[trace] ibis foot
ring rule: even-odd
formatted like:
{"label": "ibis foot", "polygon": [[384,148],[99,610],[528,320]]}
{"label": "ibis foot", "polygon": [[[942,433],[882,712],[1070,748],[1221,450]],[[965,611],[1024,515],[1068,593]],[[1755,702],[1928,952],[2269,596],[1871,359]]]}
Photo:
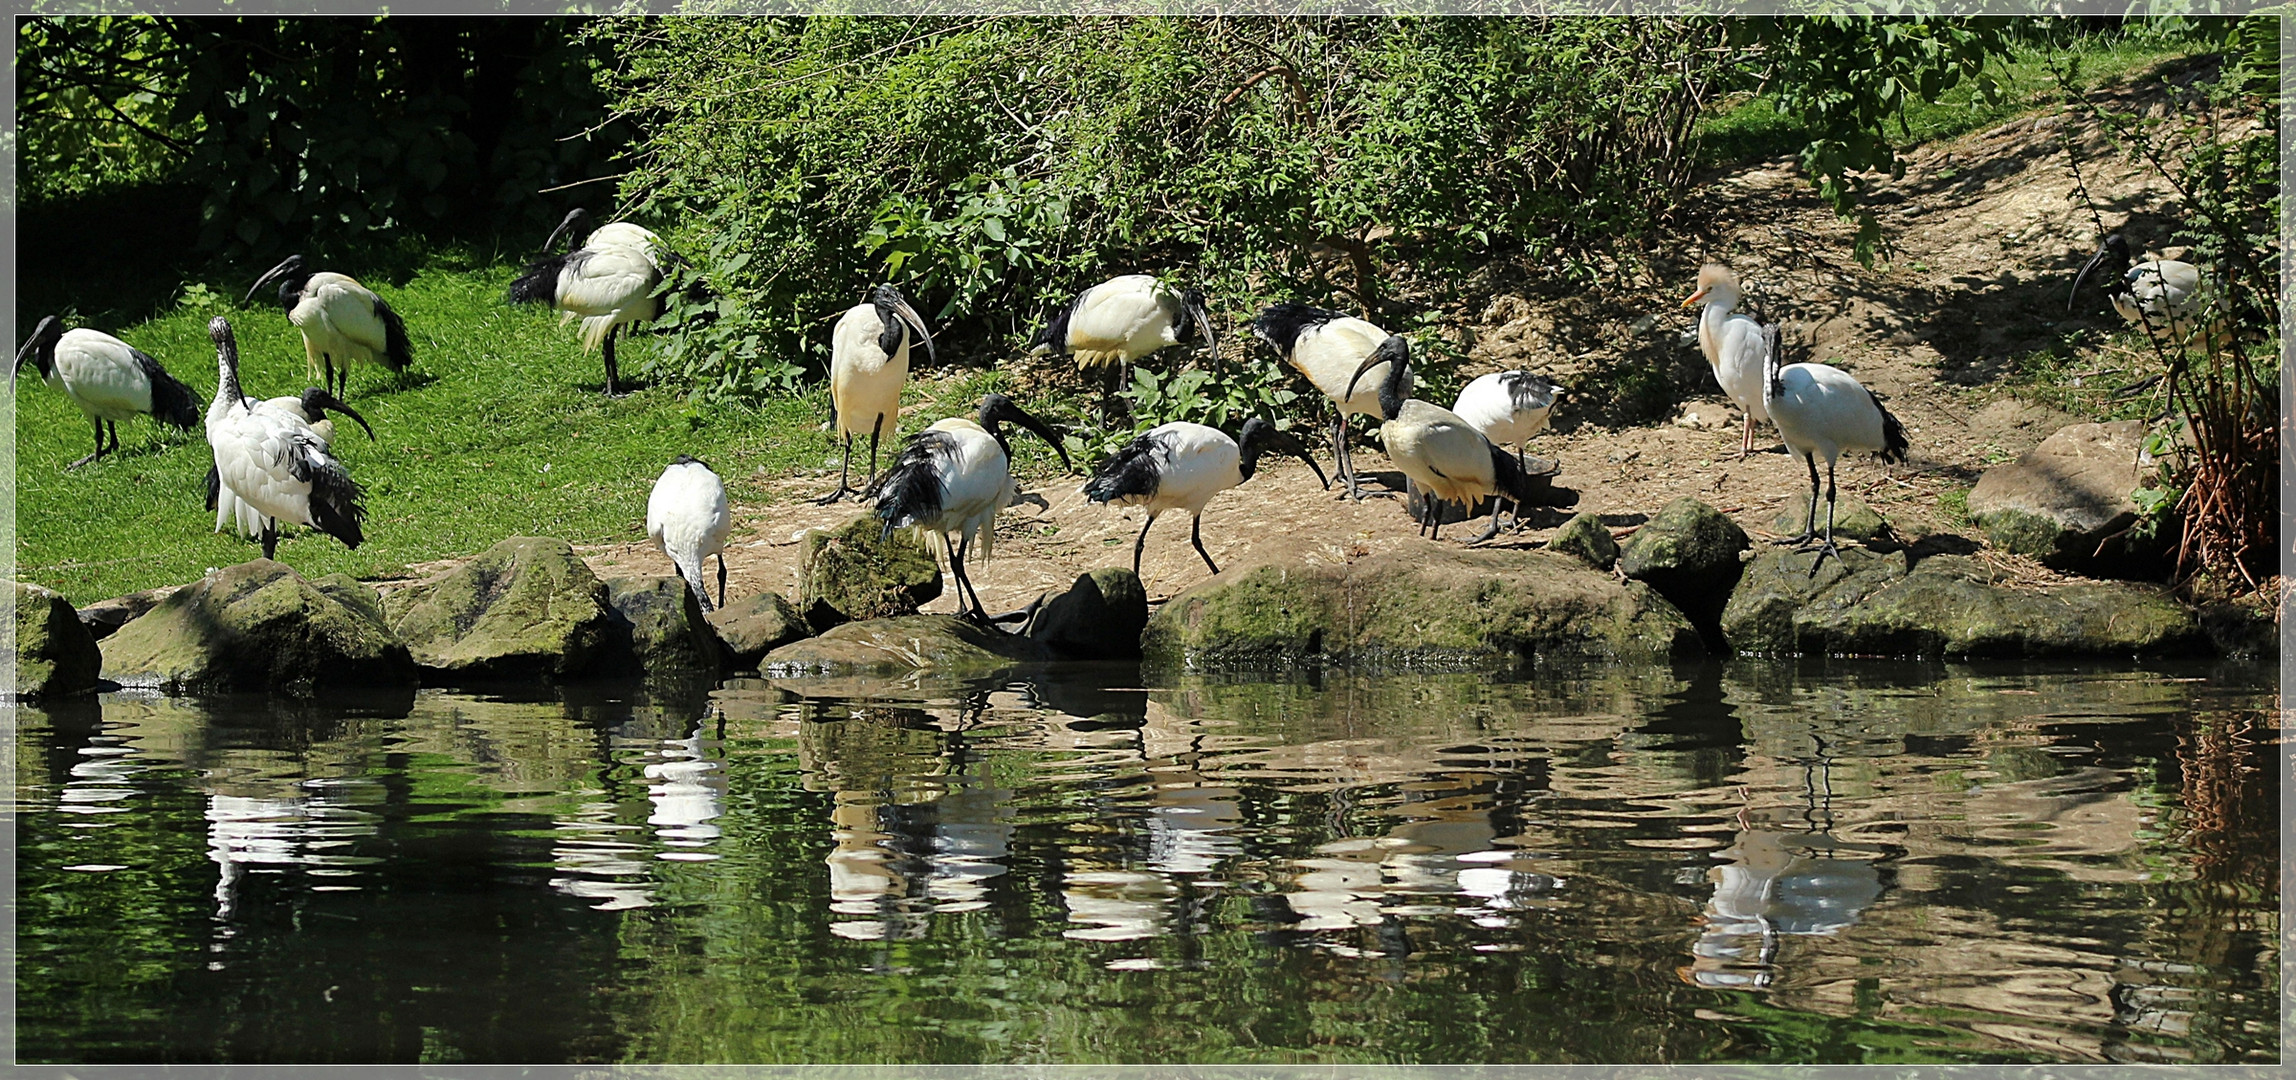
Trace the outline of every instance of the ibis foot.
{"label": "ibis foot", "polygon": [[1771,541],[1774,545],[1793,547],[1797,550],[1805,550],[1811,542],[1819,539],[1818,535],[1813,531],[1790,538],[1778,538]]}
{"label": "ibis foot", "polygon": [[1816,546],[1817,557],[1814,559],[1808,575],[1813,580],[1824,562],[1827,555],[1832,555],[1836,562],[1842,562],[1839,550],[1830,539]]}
{"label": "ibis foot", "polygon": [[834,504],[849,496],[858,497],[859,493],[848,486],[842,485],[828,494],[813,501],[814,505],[825,506]]}
{"label": "ibis foot", "polygon": [[102,456],[101,450],[90,454],[68,464],[65,468],[67,471],[71,470],[75,470],[91,462]]}

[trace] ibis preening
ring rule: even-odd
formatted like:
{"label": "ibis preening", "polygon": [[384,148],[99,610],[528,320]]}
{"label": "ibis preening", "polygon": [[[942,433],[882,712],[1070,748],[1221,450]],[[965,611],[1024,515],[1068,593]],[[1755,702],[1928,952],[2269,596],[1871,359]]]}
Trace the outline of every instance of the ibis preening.
{"label": "ibis preening", "polygon": [[[1432,525],[1432,536],[1438,539],[1443,514],[1440,501],[1458,502],[1470,509],[1485,496],[1500,496],[1519,504],[1533,497],[1532,480],[1515,456],[1489,442],[1457,414],[1422,400],[1405,398],[1403,389],[1410,379],[1407,350],[1398,334],[1362,360],[1343,387],[1343,398],[1351,398],[1367,373],[1386,365],[1386,377],[1377,386],[1381,438],[1388,455],[1412,482],[1438,502],[1425,517],[1423,528]],[[1494,500],[1490,527],[1470,543],[1478,543],[1496,534],[1498,505]]]}
{"label": "ibis preening", "polygon": [[305,525],[332,536],[354,550],[361,543],[364,512],[359,486],[331,455],[322,439],[300,415],[243,396],[238,381],[238,353],[231,326],[220,315],[210,322],[210,333],[218,351],[219,385],[204,422],[222,490],[247,505],[259,519],[264,556],[272,558],[278,542],[277,520]]}
{"label": "ibis preening", "polygon": [[545,251],[555,247],[561,234],[569,237],[569,249],[562,254],[548,255],[530,263],[509,288],[508,299],[514,303],[547,303],[561,312],[561,323],[581,319],[583,350],[602,350],[605,373],[605,391],[610,397],[619,393],[615,338],[627,325],[650,320],[660,312],[661,302],[657,290],[662,281],[661,246],[655,235],[639,226],[617,222],[595,229],[575,248],[572,240],[588,217],[586,210],[572,210],[546,242]]}
{"label": "ibis preening", "polygon": [[1113,365],[1115,383],[1121,386],[1125,377],[1124,366],[1194,335],[1200,335],[1218,361],[1218,348],[1200,289],[1176,291],[1151,275],[1137,274],[1116,277],[1086,289],[1036,334],[1031,343],[1032,355],[1059,354],[1073,356],[1080,370]]}
{"label": "ibis preening", "polygon": [[1884,462],[1904,462],[1909,444],[1901,422],[1884,408],[1876,396],[1845,371],[1817,362],[1781,365],[1774,353],[1769,360],[1763,388],[1769,413],[1790,453],[1805,458],[1811,481],[1810,512],[1803,535],[1779,542],[1805,546],[1817,537],[1815,513],[1818,490],[1817,457],[1826,458],[1827,523],[1824,538],[1810,572],[1813,578],[1828,553],[1840,557],[1832,538],[1836,494],[1834,478],[1837,459],[1844,450],[1874,451]]}
{"label": "ibis preening", "polygon": [[[1252,321],[1252,331],[1313,384],[1335,407],[1333,442],[1336,469],[1349,497],[1360,500],[1364,494],[1352,465],[1347,439],[1349,414],[1380,417],[1379,389],[1386,381],[1385,373],[1378,374],[1358,392],[1349,390],[1350,376],[1368,356],[1379,354],[1383,361],[1408,359],[1408,342],[1366,321],[1332,311],[1299,304],[1279,303],[1264,310]],[[1399,393],[1407,397],[1413,388],[1407,369]]]}
{"label": "ibis preening", "polygon": [[[1517,460],[1527,473],[1527,441],[1547,428],[1554,405],[1566,392],[1546,377],[1519,369],[1481,375],[1462,389],[1452,411],[1496,447],[1514,446]],[[1510,518],[1520,517],[1520,503],[1510,507]],[[1496,528],[1496,506],[1492,524]]]}
{"label": "ibis preening", "polygon": [[[670,560],[697,596],[702,610],[706,612],[724,604],[727,572],[722,552],[731,521],[723,482],[705,463],[683,454],[667,467],[654,486],[648,501],[646,526],[649,536]],[[713,606],[703,575],[704,560],[714,553],[718,559],[718,603]]]}
{"label": "ibis preening", "polygon": [[1768,421],[1763,388],[1772,347],[1760,321],[1734,310],[1743,295],[1733,271],[1716,263],[1701,267],[1695,291],[1683,302],[1684,308],[1704,303],[1697,331],[1699,345],[1724,393],[1747,414],[1740,459],[1751,453],[1757,422]]}
{"label": "ibis preening", "polygon": [[1066,469],[1069,460],[1058,436],[1049,425],[1022,410],[1003,394],[989,393],[982,398],[976,419],[958,417],[941,420],[909,439],[896,461],[862,493],[874,502],[886,536],[899,528],[914,528],[936,553],[945,548],[958,589],[959,614],[966,614],[966,592],[971,592],[971,616],[993,623],[964,569],[964,561],[976,543],[984,560],[992,553],[994,516],[1018,496],[1009,468],[1009,446],[1001,426],[1008,421],[1029,429],[1054,448]]}
{"label": "ibis preening", "polygon": [[57,316],[46,316],[37,324],[30,339],[20,350],[10,380],[29,362],[48,385],[71,399],[91,419],[95,432],[95,450],[67,466],[74,469],[119,448],[116,422],[139,414],[186,431],[199,422],[196,398],[189,388],[168,374],[154,358],[109,335],[86,329],[64,330]]}
{"label": "ibis preening", "polygon": [[2070,312],[2084,283],[2096,273],[2115,309],[2127,323],[2143,327],[2151,334],[2170,334],[2173,341],[2182,342],[2204,323],[2208,304],[2199,267],[2179,260],[2152,260],[2132,265],[2129,243],[2121,233],[2108,234],[2098,252],[2079,270],[2067,302]]}
{"label": "ibis preening", "polygon": [[[327,418],[328,412],[337,412],[354,420],[373,442],[375,437],[371,427],[358,412],[323,388],[311,386],[299,395],[276,397],[259,401],[252,407],[283,412],[308,424],[324,450],[332,456],[333,421]],[[265,517],[221,487],[218,469],[212,463],[205,480],[206,507],[216,514],[215,532],[223,532],[229,527],[246,537],[260,536]]]}
{"label": "ibis preening", "polygon": [[922,319],[893,285],[885,284],[875,287],[868,301],[849,309],[834,327],[830,379],[832,422],[845,441],[839,486],[819,502],[825,506],[855,492],[848,480],[853,437],[865,432],[870,438],[870,478],[876,474],[880,438],[894,435],[898,423],[900,395],[907,379],[912,335],[922,340],[931,358],[937,359],[930,333]]}
{"label": "ibis preening", "polygon": [[350,365],[354,360],[379,364],[395,372],[404,372],[412,363],[412,348],[403,320],[381,297],[348,276],[329,272],[310,272],[300,254],[292,255],[263,275],[249,290],[242,304],[273,280],[279,283],[279,301],[304,338],[310,376],[323,379],[324,388],[338,395],[346,395]]}
{"label": "ibis preening", "polygon": [[1102,463],[1082,491],[1092,502],[1146,506],[1147,518],[1136,541],[1133,570],[1137,576],[1145,538],[1156,516],[1165,510],[1184,509],[1192,515],[1191,542],[1215,576],[1220,571],[1202,544],[1200,533],[1201,514],[1216,493],[1238,486],[1253,476],[1263,452],[1272,449],[1298,457],[1309,465],[1327,490],[1330,482],[1297,439],[1256,416],[1245,422],[1238,439],[1214,428],[1189,422],[1166,423],[1137,438]]}

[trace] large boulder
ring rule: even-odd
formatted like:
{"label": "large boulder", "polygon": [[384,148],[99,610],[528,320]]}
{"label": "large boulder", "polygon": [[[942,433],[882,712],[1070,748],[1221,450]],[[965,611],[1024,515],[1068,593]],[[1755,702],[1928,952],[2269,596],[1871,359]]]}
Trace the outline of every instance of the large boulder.
{"label": "large boulder", "polygon": [[1582,512],[1567,520],[1548,541],[1548,550],[1573,556],[1594,569],[1607,570],[1616,562],[1619,552],[1618,544],[1599,516],[1591,512]]}
{"label": "large boulder", "polygon": [[680,576],[662,575],[614,578],[606,582],[608,604],[615,614],[614,652],[625,651],[631,665],[649,679],[715,680],[723,665],[722,651],[716,632],[708,622],[693,591]]}
{"label": "large boulder", "polygon": [[127,623],[149,612],[177,590],[178,586],[166,586],[93,603],[79,610],[78,618],[95,640],[100,641],[114,633]]}
{"label": "large boulder", "polygon": [[470,561],[430,580],[389,593],[383,602],[388,619],[422,668],[444,678],[561,680],[611,672],[624,658],[616,649],[617,616],[608,601],[608,590],[563,539],[515,537],[502,541]]}
{"label": "large boulder", "polygon": [[1711,638],[1742,569],[1740,554],[1752,543],[1745,532],[1722,512],[1694,498],[1684,497],[1671,502],[1638,529],[1619,550],[1617,568],[1628,579],[1646,582],[1683,612]]}
{"label": "large boulder", "polygon": [[40,586],[17,582],[15,587],[15,681],[12,693],[21,698],[52,698],[88,693],[97,687],[102,660],[98,645],[65,596]]}
{"label": "large boulder", "polygon": [[2207,652],[2209,640],[2192,613],[2156,587],[2097,581],[2052,587],[2012,581],[1980,559],[1940,554],[1910,562],[1906,550],[1880,554],[1850,547],[1811,574],[1815,553],[1774,549],[1751,561],[1721,620],[1731,650],[1744,654],[1862,655],[1937,658],[1989,657],[2156,656]]}
{"label": "large boulder", "polygon": [[306,698],[345,687],[412,686],[417,674],[407,648],[386,624],[374,590],[342,574],[309,581],[278,561],[260,559],[213,572],[180,590],[100,643],[105,677],[126,686],[153,687],[169,693],[264,692]]}
{"label": "large boulder", "polygon": [[797,607],[777,593],[768,591],[735,601],[706,615],[727,653],[726,664],[731,671],[754,670],[764,655],[775,649],[811,635],[812,629]]}
{"label": "large boulder", "polygon": [[2163,547],[2154,531],[2132,529],[2140,512],[2130,496],[2143,484],[2144,423],[2129,421],[2069,425],[2057,431],[2015,461],[1987,469],[1967,497],[1967,511],[1998,549],[2031,556],[2056,569],[2101,576],[2161,577],[2166,568],[2159,559]]}
{"label": "large boulder", "polygon": [[1080,576],[1069,590],[1046,600],[1031,621],[1026,635],[1062,659],[1087,660],[1133,660],[1140,656],[1140,636],[1149,619],[1147,597],[1139,577],[1127,568],[1100,568]]}
{"label": "large boulder", "polygon": [[1479,667],[1517,664],[1534,656],[1573,655],[1650,659],[1699,655],[1703,651],[1697,631],[1680,611],[1641,582],[1620,582],[1569,557],[1546,551],[1455,549],[1378,555],[1344,566],[1262,565],[1226,573],[1175,596],[1152,617],[1143,635],[1144,656],[1153,663],[1194,667],[1279,668],[1319,659],[1360,667]]}
{"label": "large boulder", "polygon": [[873,515],[865,515],[834,531],[813,530],[804,534],[799,554],[799,609],[817,632],[845,622],[910,615],[941,594],[943,584],[938,562],[912,535],[903,531],[884,537],[880,520]]}
{"label": "large boulder", "polygon": [[760,671],[777,676],[825,674],[885,673],[924,670],[960,675],[991,671],[1049,659],[1049,653],[1029,639],[982,627],[970,621],[943,615],[913,615],[845,623],[821,634],[776,649],[761,660]]}

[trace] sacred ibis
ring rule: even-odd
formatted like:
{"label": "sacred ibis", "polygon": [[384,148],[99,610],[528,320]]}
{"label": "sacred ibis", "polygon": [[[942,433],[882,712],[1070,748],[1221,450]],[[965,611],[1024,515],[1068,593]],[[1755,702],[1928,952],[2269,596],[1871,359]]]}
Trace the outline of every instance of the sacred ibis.
{"label": "sacred ibis", "polygon": [[24,365],[31,364],[47,384],[73,401],[91,421],[95,434],[95,450],[66,467],[77,468],[119,448],[116,422],[140,414],[185,431],[198,424],[199,416],[194,392],[167,372],[154,358],[109,335],[86,329],[64,330],[58,317],[46,316],[37,324],[30,339],[20,350],[10,377],[11,387]]}
{"label": "sacred ibis", "polygon": [[345,395],[352,361],[375,362],[395,372],[404,372],[413,362],[411,342],[401,317],[382,298],[345,274],[309,271],[301,254],[289,256],[256,281],[241,302],[246,303],[267,284],[278,281],[280,303],[305,340],[308,371],[316,379],[324,372],[323,387],[339,395]]}
{"label": "sacred ibis", "polygon": [[[670,560],[698,597],[701,609],[706,612],[724,604],[727,574],[723,552],[730,521],[727,498],[722,481],[704,462],[682,454],[660,475],[649,497],[646,522],[647,534]],[[704,560],[714,553],[718,561],[718,604],[713,606],[703,575]]]}
{"label": "sacred ibis", "polygon": [[284,409],[273,409],[242,395],[238,380],[238,351],[230,324],[219,315],[210,322],[210,333],[218,351],[219,385],[204,422],[221,486],[260,516],[260,535],[265,558],[273,557],[278,541],[277,519],[305,525],[335,537],[353,550],[364,540],[361,528],[364,512],[360,487],[331,455],[307,421]]}
{"label": "sacred ibis", "polygon": [[2068,311],[2072,310],[2081,288],[2093,273],[2098,274],[2114,308],[2126,322],[2145,328],[2149,334],[2168,333],[2177,343],[2186,340],[2205,320],[2208,301],[2199,267],[2179,260],[2152,260],[2132,265],[2129,243],[2121,233],[2108,234],[2098,252],[2080,269],[2068,298]]}
{"label": "sacred ibis", "polygon": [[[1496,447],[1515,446],[1517,462],[1527,471],[1527,440],[1548,428],[1553,406],[1566,392],[1544,376],[1518,369],[1481,375],[1461,390],[1452,411]],[[1520,517],[1520,503],[1510,506],[1510,519]],[[1497,522],[1495,506],[1492,523],[1495,532]]]}
{"label": "sacred ibis", "polygon": [[[1385,382],[1384,372],[1358,392],[1348,390],[1349,376],[1365,358],[1384,348],[1391,350],[1382,359],[1406,359],[1407,342],[1366,321],[1337,312],[1294,303],[1278,303],[1262,311],[1252,322],[1252,332],[1313,384],[1335,407],[1333,438],[1335,466],[1349,497],[1358,500],[1365,496],[1355,472],[1347,442],[1349,414],[1380,417],[1378,386]],[[1399,393],[1407,397],[1414,388],[1408,370]]]}
{"label": "sacred ibis", "polygon": [[964,569],[964,560],[976,542],[984,560],[993,549],[993,518],[1018,495],[1009,467],[1010,448],[1001,426],[1008,421],[1029,429],[1054,448],[1066,470],[1070,462],[1058,436],[1050,426],[1019,408],[1005,395],[993,392],[982,397],[976,419],[958,417],[941,420],[909,439],[895,463],[869,485],[861,497],[873,500],[886,537],[898,528],[913,528],[937,555],[945,550],[958,588],[959,615],[966,615],[966,592],[971,592],[971,615],[984,622],[998,622],[988,615]]}
{"label": "sacred ibis", "polygon": [[1681,306],[1705,305],[1697,327],[1698,343],[1724,393],[1747,414],[1740,456],[1741,461],[1752,452],[1757,422],[1768,421],[1763,391],[1767,362],[1772,350],[1762,324],[1749,315],[1734,311],[1742,296],[1736,276],[1729,268],[1718,264],[1707,264],[1700,269],[1696,289]]}
{"label": "sacred ibis", "polygon": [[592,231],[579,248],[570,240],[588,214],[577,207],[546,240],[545,251],[556,246],[559,235],[569,236],[569,251],[533,260],[507,290],[511,303],[547,303],[561,312],[561,324],[581,319],[583,351],[602,350],[607,396],[619,394],[615,338],[624,326],[652,319],[661,311],[661,301],[656,291],[662,280],[658,238],[648,230],[626,223],[613,223]]}
{"label": "sacred ibis", "polygon": [[1220,571],[1201,543],[1200,518],[1211,497],[1251,479],[1264,452],[1271,449],[1296,456],[1309,465],[1327,490],[1331,484],[1298,440],[1257,416],[1245,422],[1237,439],[1213,427],[1187,422],[1166,423],[1140,436],[1103,462],[1082,491],[1092,502],[1146,506],[1148,518],[1136,539],[1133,570],[1137,577],[1144,540],[1156,516],[1165,510],[1184,509],[1192,515],[1191,542],[1215,576]]}
{"label": "sacred ibis", "polygon": [[[1519,504],[1533,497],[1532,480],[1514,456],[1492,444],[1457,414],[1422,400],[1405,398],[1403,388],[1410,379],[1407,346],[1398,334],[1362,360],[1344,386],[1342,400],[1353,397],[1358,385],[1371,370],[1386,364],[1386,377],[1377,385],[1381,439],[1388,455],[1412,482],[1428,493],[1437,504],[1430,507],[1421,528],[1432,526],[1431,537],[1438,539],[1443,516],[1440,501],[1454,501],[1471,508],[1485,496],[1502,496]],[[1494,500],[1490,528],[1469,543],[1479,543],[1496,534],[1498,505]]]}
{"label": "sacred ibis", "polygon": [[818,502],[824,506],[856,493],[848,482],[853,436],[866,432],[870,438],[870,477],[875,477],[880,437],[894,435],[899,420],[899,398],[908,375],[911,327],[922,340],[931,359],[938,360],[927,325],[893,284],[877,285],[867,301],[848,310],[834,327],[830,376],[832,422],[845,441],[839,486]]}
{"label": "sacred ibis", "polygon": [[[375,437],[371,427],[358,412],[322,388],[312,386],[299,394],[260,400],[251,407],[280,411],[307,422],[323,449],[332,454],[333,421],[327,418],[328,411],[337,412],[354,420],[373,442]],[[218,469],[212,463],[205,478],[206,508],[216,513],[215,532],[222,532],[232,526],[240,536],[258,537],[263,527],[263,516],[221,486]]]}
{"label": "sacred ibis", "polygon": [[1825,491],[1828,511],[1825,537],[1809,572],[1813,578],[1828,553],[1840,558],[1832,537],[1836,493],[1834,479],[1837,458],[1845,450],[1871,451],[1885,462],[1905,462],[1909,443],[1901,422],[1884,408],[1876,396],[1845,371],[1817,362],[1781,365],[1774,351],[1768,360],[1764,384],[1765,404],[1790,453],[1805,458],[1811,484],[1809,517],[1803,535],[1777,542],[1805,546],[1816,537],[1815,511],[1818,492],[1817,456],[1823,455],[1827,464]]}
{"label": "sacred ibis", "polygon": [[1176,291],[1150,274],[1135,274],[1116,277],[1084,290],[1031,340],[1031,355],[1059,354],[1073,356],[1080,370],[1113,366],[1113,382],[1120,388],[1126,380],[1125,365],[1194,335],[1201,335],[1218,364],[1218,347],[1200,289]]}

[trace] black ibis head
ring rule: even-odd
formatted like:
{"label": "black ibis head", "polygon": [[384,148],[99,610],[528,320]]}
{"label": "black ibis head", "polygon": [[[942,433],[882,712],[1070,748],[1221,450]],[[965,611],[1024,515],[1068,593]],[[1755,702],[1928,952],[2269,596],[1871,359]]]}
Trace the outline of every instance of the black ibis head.
{"label": "black ibis head", "polygon": [[937,363],[937,355],[931,335],[923,319],[907,301],[902,293],[892,283],[878,285],[872,292],[870,302],[876,309],[879,319],[888,332],[880,339],[883,350],[889,354],[900,344],[889,332],[894,328],[896,318],[906,321],[922,339],[930,359]]}
{"label": "black ibis head", "polygon": [[1387,375],[1380,385],[1379,396],[1383,419],[1392,420],[1399,416],[1403,403],[1409,363],[1409,343],[1403,335],[1395,334],[1385,339],[1358,367],[1352,375],[1342,399],[1351,398],[1360,379],[1371,369],[1382,363],[1391,364]]}
{"label": "black ibis head", "polygon": [[27,363],[31,363],[44,379],[52,373],[54,349],[63,332],[60,320],[55,315],[44,316],[35,327],[31,336],[20,350],[11,373],[10,382],[13,387],[16,376]]}
{"label": "black ibis head", "polygon": [[1293,456],[1307,464],[1314,471],[1325,490],[1329,490],[1330,482],[1303,444],[1293,435],[1277,428],[1265,419],[1256,416],[1247,420],[1243,426],[1238,441],[1241,454],[1240,472],[1246,480],[1255,472],[1258,457],[1266,450],[1272,450]]}
{"label": "black ibis head", "polygon": [[1070,469],[1070,462],[1060,438],[1048,424],[1022,409],[1003,393],[990,392],[982,398],[978,413],[978,420],[982,427],[1003,445],[1005,441],[999,425],[1008,422],[1020,425],[1036,434],[1055,450],[1063,464],[1064,471]]}
{"label": "black ibis head", "polygon": [[2122,234],[2114,233],[2106,237],[2097,253],[2091,257],[2078,273],[2068,297],[2068,312],[2072,311],[2081,288],[2091,274],[2101,270],[2108,294],[2117,293],[2125,289],[2125,278],[2132,262],[2128,242]]}
{"label": "black ibis head", "polygon": [[1208,316],[1205,293],[1199,288],[1191,288],[1182,293],[1182,300],[1189,316],[1216,358],[1218,352],[1218,345]]}
{"label": "black ibis head", "polygon": [[323,388],[313,387],[305,390],[300,396],[301,407],[305,416],[314,422],[328,411],[339,413],[352,419],[369,435],[370,441],[375,441],[375,436],[370,426],[360,413]]}
{"label": "black ibis head", "polygon": [[569,211],[546,240],[541,251],[546,254],[555,249],[562,235],[567,237],[569,254],[588,233],[587,226],[591,219],[589,212],[580,206]]}
{"label": "black ibis head", "polygon": [[276,281],[280,283],[280,299],[283,308],[292,310],[300,298],[301,292],[310,275],[300,254],[293,254],[259,278],[243,298],[242,304],[249,302],[256,293],[266,285]]}

